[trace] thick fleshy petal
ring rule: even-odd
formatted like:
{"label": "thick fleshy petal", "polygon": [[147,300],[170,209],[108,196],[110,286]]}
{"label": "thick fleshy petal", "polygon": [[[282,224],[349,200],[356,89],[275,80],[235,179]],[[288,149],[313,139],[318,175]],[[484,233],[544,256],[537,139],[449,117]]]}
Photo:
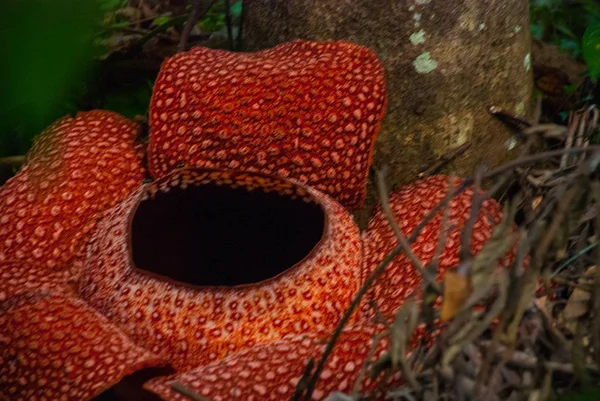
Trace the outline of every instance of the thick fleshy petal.
{"label": "thick fleshy petal", "polygon": [[[374,313],[368,302],[375,302],[385,317],[392,318],[395,312],[408,296],[420,290],[421,276],[404,253],[395,258],[376,281],[367,295],[361,309],[367,318],[371,318]],[[432,176],[404,187],[390,194],[390,207],[404,235],[409,237],[428,212],[446,197],[448,188],[449,176]],[[463,228],[469,217],[472,202],[473,190],[467,189],[451,201],[448,223],[451,229],[446,235],[445,246],[440,255],[437,280],[441,280],[447,270],[457,266],[459,261],[460,237]],[[397,244],[397,240],[382,210],[378,207],[368,225],[368,229],[363,235],[365,254],[362,272],[364,280]],[[471,247],[472,253],[478,253],[492,233],[494,226],[500,222],[502,215],[502,208],[494,199],[485,200],[474,226]],[[436,214],[425,227],[412,245],[413,252],[425,265],[432,261],[439,239],[443,215],[443,211]],[[462,180],[454,179],[454,189],[461,184]]]}
{"label": "thick fleshy petal", "polygon": [[256,173],[198,169],[183,169],[144,187],[107,213],[94,234],[81,278],[80,296],[106,316],[137,343],[154,352],[167,355],[178,370],[214,361],[238,350],[278,339],[287,334],[333,330],[357,290],[362,252],[358,229],[350,216],[341,205],[321,192],[282,178]]}
{"label": "thick fleshy petal", "polygon": [[44,266],[23,262],[6,262],[0,264],[0,302],[3,302],[13,297],[31,292],[47,293],[51,293],[67,297],[76,295],[75,286],[70,283],[69,275],[67,271],[50,271]]}
{"label": "thick fleshy petal", "polygon": [[349,42],[322,42],[292,41],[270,49],[252,53],[240,53],[196,47],[185,53],[180,53],[164,62],[156,82],[150,107],[150,124],[151,128],[149,152],[150,172],[155,178],[183,165],[187,167],[212,167],[275,173],[298,180],[332,196],[349,209],[360,208],[365,198],[367,177],[375,141],[386,106],[385,87],[383,67],[373,51]]}
{"label": "thick fleshy petal", "polygon": [[[143,386],[168,401],[185,401],[189,399],[171,388],[172,383],[177,383],[190,390],[213,401],[237,400],[289,400],[293,394],[310,358],[318,362],[327,343],[328,336],[314,334],[308,334],[300,336],[289,337],[267,344],[257,345],[251,348],[232,355],[222,360],[174,377],[153,379]],[[321,400],[336,391],[351,393],[372,347],[374,331],[369,328],[349,328],[342,333],[317,383],[312,399]],[[371,380],[367,371],[360,380],[358,390],[363,394],[373,391],[381,382],[381,378]],[[384,339],[377,345],[371,362],[381,356],[389,345],[388,340]],[[399,384],[398,378],[394,377],[395,384]],[[378,399],[384,399],[380,393]]]}
{"label": "thick fleshy petal", "polygon": [[167,362],[133,344],[130,340],[103,317],[79,300],[60,296],[33,292],[14,297],[0,305],[0,399],[11,400],[70,400],[77,401],[88,400],[116,384],[125,377],[143,368],[168,366]]}
{"label": "thick fleshy petal", "polygon": [[35,142],[24,167],[0,189],[0,262],[12,261],[32,265],[45,266],[49,271],[60,271],[69,268],[75,254],[79,251],[104,210],[122,200],[141,184],[145,174],[142,165],[143,147],[135,142],[139,126],[133,122],[113,112],[96,110],[77,114],[76,118],[65,117],[57,121],[44,131]]}

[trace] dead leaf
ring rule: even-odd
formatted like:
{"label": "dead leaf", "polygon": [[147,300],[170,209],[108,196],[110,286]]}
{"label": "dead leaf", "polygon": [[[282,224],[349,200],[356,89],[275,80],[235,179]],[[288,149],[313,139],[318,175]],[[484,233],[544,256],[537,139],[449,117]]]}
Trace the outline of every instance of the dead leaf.
{"label": "dead leaf", "polygon": [[440,316],[441,320],[445,322],[453,318],[460,309],[471,292],[470,283],[468,277],[464,277],[458,274],[458,272],[454,270],[448,270],[444,276],[444,293]]}
{"label": "dead leaf", "polygon": [[[563,312],[563,317],[566,327],[572,332],[576,332],[577,320],[584,316],[588,313],[590,306],[589,302],[591,298],[591,293],[585,289],[579,288],[575,288],[568,300],[568,301]],[[585,273],[584,277],[579,279],[578,283],[582,284],[589,283],[592,279],[596,269],[596,266],[590,266]]]}

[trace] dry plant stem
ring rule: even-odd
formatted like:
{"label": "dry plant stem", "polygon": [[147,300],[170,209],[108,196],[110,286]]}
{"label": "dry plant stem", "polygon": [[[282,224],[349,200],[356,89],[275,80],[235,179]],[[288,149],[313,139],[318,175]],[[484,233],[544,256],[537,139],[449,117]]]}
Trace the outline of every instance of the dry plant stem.
{"label": "dry plant stem", "polygon": [[178,25],[182,23],[189,18],[185,15],[181,15],[172,18],[168,21],[147,32],[144,36],[133,42],[128,48],[137,48],[142,46],[151,39],[156,36],[166,31],[173,26]]}
{"label": "dry plant stem", "polygon": [[450,208],[450,204],[452,196],[454,190],[455,178],[451,176],[448,183],[448,187],[446,195],[444,202],[446,205],[442,218],[441,226],[435,253],[431,263],[431,269],[436,276],[440,257],[445,247],[447,235],[452,228],[448,224]]}
{"label": "dry plant stem", "polygon": [[[592,136],[595,130],[598,125],[599,114],[598,110],[595,105],[588,107],[585,118],[586,124],[586,128],[584,133],[582,136],[583,143],[581,144],[584,146],[589,146],[590,137]],[[578,162],[583,162],[585,158],[585,155],[581,155]]]}
{"label": "dry plant stem", "polygon": [[458,268],[458,272],[462,277],[466,277],[468,274],[468,267],[472,264],[468,262],[472,259],[472,256],[470,248],[474,225],[479,213],[482,203],[485,198],[479,193],[481,188],[482,181],[483,167],[478,167],[475,173],[474,188],[472,198],[472,204],[469,217],[461,233],[460,264]]}
{"label": "dry plant stem", "polygon": [[227,31],[228,41],[230,50],[234,51],[234,40],[232,26],[231,9],[230,0],[224,0],[225,10],[225,19]]}
{"label": "dry plant stem", "polygon": [[419,308],[416,301],[412,297],[406,300],[396,315],[390,334],[391,345],[389,353],[393,368],[396,367],[400,370],[402,377],[413,391],[420,392],[421,388],[412,371],[409,367],[405,356],[407,351],[406,347],[413,334],[418,322]]}
{"label": "dry plant stem", "polygon": [[526,129],[522,132],[525,136],[540,135],[547,139],[552,138],[564,138],[568,132],[568,127],[562,125],[554,124],[539,124]]}
{"label": "dry plant stem", "polygon": [[509,344],[513,344],[517,335],[518,325],[535,292],[536,284],[541,273],[543,260],[548,251],[550,245],[567,212],[568,208],[579,192],[579,186],[574,186],[568,190],[564,196],[557,195],[560,199],[556,208],[553,219],[541,238],[534,246],[535,252],[531,259],[531,263],[516,286],[515,293],[515,298],[518,300],[510,314],[505,313],[503,319],[505,322],[505,339]]}
{"label": "dry plant stem", "polygon": [[178,45],[178,51],[185,51],[188,43],[191,32],[193,28],[200,19],[203,18],[217,0],[192,0],[192,10],[185,25],[181,35],[180,41]]}
{"label": "dry plant stem", "polygon": [[532,123],[524,119],[519,117],[512,112],[509,111],[498,106],[490,106],[487,111],[503,123],[512,128],[516,130],[522,131],[525,129],[531,127]]}
{"label": "dry plant stem", "polygon": [[351,397],[358,397],[359,393],[360,385],[368,368],[370,362],[374,355],[378,345],[385,336],[389,334],[385,331],[374,335],[370,349],[357,378],[353,386]]}
{"label": "dry plant stem", "polygon": [[[383,271],[387,265],[403,252],[403,248],[399,245],[388,254],[365,281],[351,302],[349,306],[339,322],[326,347],[308,384],[305,396],[305,400],[310,400],[314,391],[315,386],[324,367],[328,357],[329,357],[343,329],[365,294],[375,280]],[[545,152],[529,156],[525,156],[483,173],[481,179],[487,179],[511,170],[519,166],[540,161],[550,158],[560,156],[565,153],[576,154],[596,151],[600,151],[600,146],[590,146],[585,148],[577,148],[563,149]],[[427,224],[443,207],[447,206],[448,202],[442,201],[435,206],[423,219],[407,240],[409,244],[415,241],[422,230]],[[473,179],[467,179],[452,193],[452,198],[461,193],[473,183]],[[439,346],[434,346],[427,355],[426,361],[432,361],[440,351]],[[300,393],[293,398],[293,400],[299,400]]]}
{"label": "dry plant stem", "polygon": [[[566,152],[575,154],[596,151],[600,151],[600,146],[596,145],[583,148],[577,148],[563,149],[545,152],[533,155],[520,157],[503,165],[497,167],[482,174],[482,179],[488,179],[500,174],[510,171],[518,166],[536,162],[561,155]],[[408,238],[409,243],[414,242],[423,229],[436,214],[445,206],[445,202],[440,202],[426,215]],[[452,195],[453,198],[461,193],[474,183],[474,178],[467,178],[462,184],[458,186]],[[500,182],[494,187],[498,188],[505,183]],[[488,190],[488,194],[494,192]]]}
{"label": "dry plant stem", "polygon": [[[446,195],[444,202],[446,206],[444,210],[440,227],[440,232],[433,259],[426,268],[429,273],[435,277],[437,277],[440,257],[445,247],[447,236],[454,226],[449,226],[448,222],[450,211],[450,204],[454,189],[455,179],[452,175],[449,180]],[[433,289],[424,280],[423,285],[423,301],[421,307],[423,317],[428,329],[433,330],[435,319],[435,315],[434,306],[437,295]]]}
{"label": "dry plant stem", "polygon": [[[506,364],[521,369],[534,370],[539,368],[540,364],[544,366],[547,369],[558,372],[572,374],[574,371],[574,367],[572,363],[566,363],[555,361],[541,361],[535,356],[522,351],[513,351],[511,357],[506,360]],[[508,347],[501,345],[497,345],[493,351],[493,356],[496,358],[501,358],[508,349]],[[591,364],[587,366],[590,372],[596,373],[600,372],[600,370],[597,365]],[[480,345],[485,348],[489,348],[492,346],[492,342],[488,340],[481,340]]]}
{"label": "dry plant stem", "polygon": [[462,155],[471,147],[472,143],[470,140],[462,145],[449,151],[449,152],[443,155],[429,167],[417,175],[418,179],[424,178],[431,175],[435,173],[444,166]]}
{"label": "dry plant stem", "polygon": [[[565,149],[570,149],[573,145],[573,141],[580,119],[580,115],[572,111],[569,116],[568,126],[569,128],[567,136],[565,143]],[[568,164],[569,153],[566,153],[561,156],[560,169],[565,168]]]}
{"label": "dry plant stem", "polygon": [[211,401],[210,399],[203,396],[195,392],[179,383],[176,382],[171,385],[171,389],[189,398],[194,401]]}
{"label": "dry plant stem", "polygon": [[[598,254],[598,260],[596,263],[595,279],[594,281],[595,291],[592,292],[593,296],[593,310],[596,312],[591,323],[592,340],[592,344],[595,350],[595,360],[597,364],[600,364],[600,251]],[[591,184],[592,192],[595,202],[597,211],[594,223],[595,225],[596,236],[600,236],[600,182],[594,180]]]}
{"label": "dry plant stem", "polygon": [[[306,388],[305,400],[310,400],[314,391],[315,387],[320,375],[324,368],[325,364],[345,326],[366,293],[376,279],[393,260],[404,251],[404,247],[400,244],[384,257],[384,258],[365,281],[352,300],[338,324],[328,343]],[[296,394],[292,398],[292,400],[299,400],[301,395],[297,388]],[[443,201],[438,204],[442,207],[450,202]],[[408,242],[414,242],[418,234],[413,233],[414,238]],[[388,199],[387,192],[384,199]],[[389,210],[389,202],[387,206]],[[410,249],[410,245],[406,248]],[[383,188],[385,191],[385,184]],[[382,198],[382,204],[384,203]]]}
{"label": "dry plant stem", "polygon": [[26,160],[26,156],[20,155],[18,156],[12,156],[4,157],[0,158],[0,166],[6,166],[19,167],[24,164]]}
{"label": "dry plant stem", "polygon": [[374,311],[375,316],[374,317],[374,322],[376,323],[380,323],[384,326],[386,331],[390,331],[391,327],[389,323],[385,317],[381,312],[379,308],[377,303],[373,300],[369,300],[369,304]]}
{"label": "dry plant stem", "polygon": [[298,382],[294,393],[291,398],[291,401],[299,400],[302,395],[302,393],[307,387],[307,381],[310,377],[312,371],[314,367],[314,358],[311,357],[308,362],[302,376]]}
{"label": "dry plant stem", "polygon": [[414,253],[406,237],[403,235],[390,207],[389,196],[385,182],[385,168],[377,172],[377,178],[380,201],[383,212],[391,227],[397,239],[399,244],[403,249],[405,253],[415,267],[420,273],[426,283],[430,285],[439,294],[441,294],[441,288],[436,282],[435,277],[431,276],[428,271],[426,271],[422,262]]}
{"label": "dry plant stem", "polygon": [[581,114],[578,126],[577,134],[575,138],[575,142],[574,146],[579,147],[583,146],[584,139],[587,133],[588,129],[587,121],[589,116],[585,113],[586,114],[582,113]]}
{"label": "dry plant stem", "polygon": [[[328,358],[344,328],[363,297],[376,279],[391,262],[404,251],[401,246],[397,246],[387,255],[366,280],[352,300],[346,311],[340,320],[325,349],[311,378],[310,379],[306,388],[305,400],[310,400],[316,384]],[[291,399],[294,400],[300,400],[301,393]]]}
{"label": "dry plant stem", "polygon": [[573,201],[580,192],[579,186],[574,187],[569,189],[564,196],[558,203],[556,213],[550,225],[541,240],[537,245],[535,253],[533,257],[533,261],[532,265],[536,270],[541,271],[543,260],[557,231]]}

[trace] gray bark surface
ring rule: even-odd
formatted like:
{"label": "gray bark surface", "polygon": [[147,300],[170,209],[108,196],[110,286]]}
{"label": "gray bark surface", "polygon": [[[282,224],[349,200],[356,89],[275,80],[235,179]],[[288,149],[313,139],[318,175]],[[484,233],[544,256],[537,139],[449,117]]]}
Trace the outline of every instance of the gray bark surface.
{"label": "gray bark surface", "polygon": [[495,105],[525,116],[530,112],[533,83],[531,67],[528,0],[244,0],[244,46],[251,51],[268,48],[293,39],[318,40],[348,40],[365,46],[375,51],[385,66],[388,101],[388,109],[377,141],[374,166],[390,165],[390,183],[393,188],[415,180],[418,173],[452,148],[471,140],[472,146],[465,154],[443,171],[462,175],[471,174],[475,166],[484,161],[494,165],[511,157],[512,153],[507,147],[511,132],[487,113],[488,106]]}

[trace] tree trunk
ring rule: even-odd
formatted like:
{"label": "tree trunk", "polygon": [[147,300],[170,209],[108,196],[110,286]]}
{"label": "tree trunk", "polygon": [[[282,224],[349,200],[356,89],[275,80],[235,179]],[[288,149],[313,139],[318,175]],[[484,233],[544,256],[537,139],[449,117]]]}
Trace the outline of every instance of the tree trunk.
{"label": "tree trunk", "polygon": [[493,165],[505,160],[512,155],[508,145],[512,133],[488,114],[488,106],[495,105],[525,116],[530,112],[533,82],[530,64],[530,43],[528,0],[331,0],[244,0],[244,41],[246,50],[260,50],[294,39],[322,40],[349,40],[375,50],[385,66],[388,100],[388,109],[377,143],[374,166],[379,167],[387,163],[390,167],[390,184],[394,187],[415,180],[418,173],[451,149],[470,141],[471,149],[445,169],[460,175],[470,174],[476,165],[485,161]]}

